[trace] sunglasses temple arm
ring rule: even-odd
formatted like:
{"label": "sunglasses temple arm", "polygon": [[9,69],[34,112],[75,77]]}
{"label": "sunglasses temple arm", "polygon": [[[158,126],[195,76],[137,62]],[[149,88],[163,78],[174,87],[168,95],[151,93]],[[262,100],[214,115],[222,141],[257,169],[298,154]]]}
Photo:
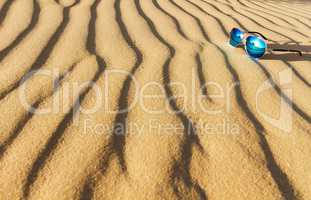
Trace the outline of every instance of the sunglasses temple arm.
{"label": "sunglasses temple arm", "polygon": [[302,56],[302,52],[298,50],[294,50],[282,49],[272,49],[272,51],[276,51],[285,52],[295,52],[299,54],[301,56]]}
{"label": "sunglasses temple arm", "polygon": [[262,34],[258,32],[250,31],[246,33],[257,34],[259,35],[266,40],[270,40],[268,39]]}

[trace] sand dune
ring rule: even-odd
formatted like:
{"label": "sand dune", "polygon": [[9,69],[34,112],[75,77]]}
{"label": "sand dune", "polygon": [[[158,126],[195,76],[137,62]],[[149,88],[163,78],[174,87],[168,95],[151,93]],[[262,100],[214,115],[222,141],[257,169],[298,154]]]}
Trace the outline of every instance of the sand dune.
{"label": "sand dune", "polygon": [[[0,200],[31,199],[84,199],[265,199],[308,200],[311,196],[310,184],[311,180],[311,103],[311,4],[302,1],[220,0],[5,0],[0,1],[0,104]],[[282,53],[270,54],[257,61],[249,58],[243,48],[233,48],[227,42],[232,27],[263,33],[269,40],[271,47],[284,47],[302,50],[304,55],[300,57],[294,53]]]}

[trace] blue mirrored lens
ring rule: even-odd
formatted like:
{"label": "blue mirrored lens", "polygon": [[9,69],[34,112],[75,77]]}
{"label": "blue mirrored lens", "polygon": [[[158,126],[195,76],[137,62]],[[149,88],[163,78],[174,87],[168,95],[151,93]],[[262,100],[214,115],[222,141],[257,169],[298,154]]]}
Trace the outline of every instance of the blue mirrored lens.
{"label": "blue mirrored lens", "polygon": [[258,37],[254,36],[248,36],[246,40],[246,44],[245,48],[249,56],[253,57],[254,58],[259,58],[263,56],[264,55],[267,48],[267,45],[264,40]]}
{"label": "blue mirrored lens", "polygon": [[240,45],[243,39],[244,33],[245,32],[243,32],[240,30],[236,28],[233,28],[230,33],[230,44],[235,47],[239,45],[239,43]]}

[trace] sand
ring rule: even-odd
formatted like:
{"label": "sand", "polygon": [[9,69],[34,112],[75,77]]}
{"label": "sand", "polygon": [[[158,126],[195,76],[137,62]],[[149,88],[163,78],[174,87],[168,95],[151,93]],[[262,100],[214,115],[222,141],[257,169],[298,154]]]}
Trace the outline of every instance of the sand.
{"label": "sand", "polygon": [[[307,200],[311,198],[311,89],[311,4],[303,1],[219,0],[0,0],[0,200],[31,199],[35,200],[104,199],[184,199],[237,200],[266,199]],[[304,52],[302,57],[292,52],[269,53],[259,60],[250,59],[243,48],[233,48],[227,42],[232,27],[263,33],[268,39],[269,47],[298,49]]]}

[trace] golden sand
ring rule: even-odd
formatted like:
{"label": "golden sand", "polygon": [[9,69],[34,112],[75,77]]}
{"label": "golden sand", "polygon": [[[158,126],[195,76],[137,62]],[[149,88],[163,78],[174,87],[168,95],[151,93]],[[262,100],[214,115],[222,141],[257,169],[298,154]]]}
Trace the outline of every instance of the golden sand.
{"label": "golden sand", "polygon": [[[309,200],[311,196],[311,85],[311,5],[300,1],[220,0],[0,0],[0,200],[12,200],[29,199],[37,200],[102,199],[147,199],[274,200]],[[242,48],[233,48],[227,42],[232,27],[263,33],[269,40],[269,45],[303,50],[304,56],[300,57],[294,53],[271,53],[257,61],[250,59]],[[27,105],[34,107],[38,112],[29,112]]]}

